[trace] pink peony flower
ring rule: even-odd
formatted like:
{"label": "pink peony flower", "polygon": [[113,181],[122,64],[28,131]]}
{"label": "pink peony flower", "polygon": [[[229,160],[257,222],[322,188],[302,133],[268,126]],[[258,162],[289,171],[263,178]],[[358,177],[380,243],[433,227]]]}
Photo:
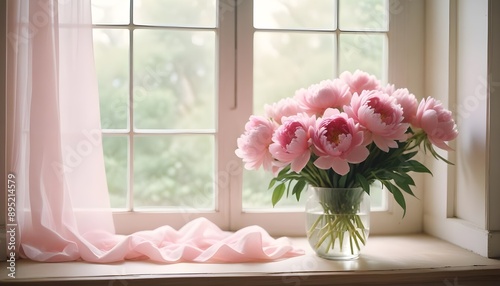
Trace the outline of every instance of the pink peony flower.
{"label": "pink peony flower", "polygon": [[403,122],[407,123],[411,123],[414,119],[417,111],[418,103],[417,99],[416,99],[415,95],[411,94],[406,88],[402,88],[394,91],[391,96],[395,98],[397,103],[400,104],[403,109],[403,118],[404,116]]}
{"label": "pink peony flower", "polygon": [[387,84],[385,87],[383,86],[380,87],[379,90],[387,94],[392,95],[395,91],[396,89],[394,84]]}
{"label": "pink peony flower", "polygon": [[403,122],[403,110],[399,104],[397,104],[396,99],[378,90],[364,91],[359,95],[354,93],[351,102],[351,106],[345,106],[344,111],[369,132],[365,136],[371,136],[368,141],[372,140],[381,150],[388,152],[390,148],[394,148],[398,147],[396,140],[403,141],[407,139],[406,132],[410,124]]}
{"label": "pink peony flower", "polygon": [[318,84],[314,84],[306,89],[301,89],[297,91],[294,97],[304,111],[310,115],[320,115],[324,113],[327,108],[337,108],[339,109],[350,102],[352,94],[349,91],[349,86],[339,79],[327,80],[322,81]]}
{"label": "pink peony flower", "polygon": [[348,71],[344,72],[338,77],[348,85],[352,94],[356,93],[360,94],[364,90],[376,90],[381,88],[380,82],[375,76],[359,70],[357,70],[352,74]]}
{"label": "pink peony flower", "polygon": [[305,167],[310,158],[311,153],[310,149],[311,143],[310,137],[314,127],[316,119],[315,115],[311,117],[303,113],[293,116],[283,118],[283,124],[277,128],[272,139],[273,143],[270,145],[269,149],[274,158],[280,161],[285,165],[291,163],[291,169],[298,173]]}
{"label": "pink peony flower", "polygon": [[302,112],[297,101],[291,98],[285,98],[271,105],[267,104],[264,106],[267,117],[272,119],[280,125],[282,117],[286,117],[298,114],[298,113]]}
{"label": "pink peony flower", "polygon": [[365,160],[369,156],[369,151],[363,143],[363,133],[354,122],[354,120],[336,109],[328,109],[325,113],[322,119],[317,119],[316,129],[313,135],[313,144],[315,153],[319,158],[315,160],[314,165],[321,169],[327,169],[332,168],[337,174],[344,175],[349,172],[349,163],[359,163]]}
{"label": "pink peony flower", "polygon": [[418,107],[415,118],[412,125],[417,128],[421,128],[426,134],[431,143],[444,150],[453,150],[445,143],[454,139],[458,136],[458,131],[451,112],[443,107],[440,101],[430,97],[426,99],[422,99]]}
{"label": "pink peony flower", "polygon": [[245,127],[245,131],[237,140],[238,149],[234,152],[238,157],[242,159],[245,164],[245,168],[252,170],[256,170],[262,166],[267,171],[272,171],[273,167],[273,158],[268,149],[269,146],[272,142],[272,136],[276,126],[272,121],[260,116],[251,116]]}

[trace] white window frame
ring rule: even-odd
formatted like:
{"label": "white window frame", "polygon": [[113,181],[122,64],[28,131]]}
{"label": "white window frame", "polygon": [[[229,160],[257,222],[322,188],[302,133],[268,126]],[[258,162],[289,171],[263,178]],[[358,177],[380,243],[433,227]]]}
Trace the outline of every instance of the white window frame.
{"label": "white window frame", "polygon": [[[128,234],[147,229],[153,229],[166,224],[178,229],[191,220],[201,217],[205,217],[224,230],[235,230],[230,227],[230,200],[234,200],[232,178],[242,173],[241,159],[235,157],[236,139],[240,134],[234,133],[244,125],[239,125],[237,120],[231,119],[241,117],[235,92],[236,88],[236,53],[235,44],[236,10],[243,1],[239,0],[219,0],[216,33],[218,49],[216,62],[217,70],[216,75],[217,109],[215,146],[216,170],[214,176],[214,183],[216,195],[215,210],[211,211],[197,210],[193,208],[179,208],[175,211],[146,211],[142,210],[124,211],[113,211],[116,232],[120,234]],[[220,138],[231,138],[225,140]],[[132,3],[130,9],[133,9]]]}
{"label": "white window frame", "polygon": [[[218,6],[218,15],[219,22],[215,28],[218,50],[216,80],[217,105],[216,110],[217,114],[216,122],[220,123],[215,129],[215,153],[216,169],[214,176],[215,210],[200,210],[193,207],[181,207],[170,210],[157,209],[153,210],[113,210],[113,216],[116,232],[120,234],[128,234],[143,230],[153,229],[166,224],[178,229],[191,220],[201,217],[205,217],[223,229],[228,229],[229,223],[229,215],[228,211],[229,193],[228,189],[229,175],[237,165],[236,161],[229,164],[227,160],[221,159],[224,155],[224,150],[231,147],[225,146],[227,142],[220,139],[225,137],[226,131],[219,126],[227,118],[231,118],[231,106],[224,106],[224,103],[234,104],[234,66],[234,23],[233,11],[235,7],[231,0],[221,1]],[[133,131],[133,116],[130,120],[129,132],[122,133],[129,136],[129,144],[133,144],[133,138],[134,134],[151,135],[156,131]],[[133,110],[134,97],[132,85],[129,89],[129,110]],[[133,146],[128,146],[128,165],[133,162]],[[129,169],[129,187],[133,187],[133,171]],[[131,24],[118,26],[126,26],[130,29],[139,27],[148,29],[147,25],[142,26]],[[133,62],[132,47],[134,42],[130,41],[129,62]],[[133,1],[130,1],[130,20],[133,16]],[[111,134],[117,134],[113,129],[102,133]],[[112,27],[117,25],[98,25],[102,27]],[[133,66],[128,69],[133,75]]]}
{"label": "white window frame", "polygon": [[[113,213],[117,234],[127,234],[146,229],[152,229],[167,224],[175,228],[180,228],[189,221],[199,217],[206,217],[223,229],[236,230],[249,225],[260,225],[273,235],[305,235],[304,216],[301,211],[283,212],[246,212],[242,209],[241,200],[242,161],[235,156],[236,140],[241,134],[250,112],[247,106],[252,106],[248,95],[252,88],[251,77],[252,71],[247,64],[252,51],[247,49],[252,45],[239,44],[236,51],[236,26],[236,18],[239,22],[246,17],[252,18],[251,0],[219,0],[218,5],[219,11],[217,33],[219,49],[218,66],[217,101],[216,154],[217,162],[215,180],[217,198],[215,211],[201,211],[187,208],[179,212],[141,211],[121,211]],[[423,88],[423,3],[419,1],[403,0],[390,0],[389,45],[389,65],[388,81],[402,87],[407,87],[418,96],[422,94]],[[372,212],[371,233],[378,234],[418,232],[422,230],[422,201],[411,197],[407,197],[408,209],[406,216],[402,219],[402,209],[390,202],[388,211]],[[422,198],[421,187],[415,190],[417,197]],[[417,186],[421,186],[421,178],[417,177]],[[247,80],[244,85],[241,80]],[[392,202],[390,195],[388,200]]]}
{"label": "white window frame", "polygon": [[[219,11],[217,33],[219,47],[217,88],[218,98],[216,137],[216,150],[217,170],[215,175],[216,211],[203,211],[187,208],[179,212],[145,211],[118,211],[113,213],[117,233],[126,234],[146,229],[153,229],[166,223],[175,228],[179,228],[189,221],[199,217],[206,217],[223,229],[236,230],[249,225],[260,225],[272,235],[305,236],[305,217],[301,210],[265,211],[248,211],[242,209],[242,174],[243,168],[241,160],[235,156],[236,140],[240,135],[251,111],[252,83],[252,45],[252,26],[253,0],[219,0],[218,5]],[[388,76],[387,81],[401,87],[407,87],[418,96],[423,92],[423,2],[407,0],[389,0],[389,41]],[[403,220],[403,213],[399,206],[395,205],[390,194],[388,211],[372,212],[370,232],[374,234],[407,233],[422,231],[422,204],[420,200],[407,196],[407,213]],[[418,188],[414,190],[417,197],[422,198],[421,177],[415,177]],[[236,35],[251,35],[247,37],[236,37]]]}

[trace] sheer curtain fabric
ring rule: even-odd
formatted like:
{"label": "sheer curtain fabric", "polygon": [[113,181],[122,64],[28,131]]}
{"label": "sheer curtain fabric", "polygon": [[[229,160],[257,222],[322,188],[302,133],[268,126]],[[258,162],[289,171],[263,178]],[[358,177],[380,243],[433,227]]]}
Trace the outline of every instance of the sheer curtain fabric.
{"label": "sheer curtain fabric", "polygon": [[188,223],[179,231],[166,226],[129,235],[115,235],[107,188],[101,140],[98,90],[94,65],[90,0],[68,1],[42,0],[7,0],[7,109],[8,123],[7,146],[8,150],[7,169],[15,173],[17,182],[17,201],[18,248],[20,256],[39,261],[55,262],[79,260],[104,263],[130,259],[149,259],[162,262],[194,261],[203,262],[234,262],[276,259],[298,255],[303,253],[289,244],[285,238],[273,239],[261,227],[249,227],[233,233],[223,231],[206,219],[199,219]]}

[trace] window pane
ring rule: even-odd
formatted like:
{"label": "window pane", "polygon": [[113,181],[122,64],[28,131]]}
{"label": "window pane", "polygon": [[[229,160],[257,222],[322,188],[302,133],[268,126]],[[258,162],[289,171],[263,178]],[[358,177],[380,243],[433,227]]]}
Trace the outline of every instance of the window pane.
{"label": "window pane", "polygon": [[165,0],[161,1],[155,0],[134,0],[134,23],[137,24],[158,25],[171,26],[204,27],[216,27],[216,0]]}
{"label": "window pane", "polygon": [[91,0],[91,6],[92,20],[93,24],[129,24],[130,4],[129,0]]}
{"label": "window pane", "polygon": [[313,1],[307,0],[254,0],[254,26],[257,28],[280,29],[311,29],[334,30],[336,27],[336,0],[317,0]]}
{"label": "window pane", "polygon": [[[254,39],[254,114],[264,114],[264,104],[276,102],[285,97],[292,97],[297,89],[308,86],[319,81],[333,77],[335,69],[335,35],[330,35],[314,33],[272,32],[256,32]],[[243,181],[243,208],[259,208],[272,209],[271,193],[268,189],[268,185],[273,175],[263,171],[245,171]],[[279,202],[275,208],[286,208],[303,206],[304,199],[299,204],[294,196]]]}
{"label": "window pane", "polygon": [[162,136],[136,137],[134,141],[134,209],[153,207],[175,208],[177,207],[203,209],[214,209],[215,205],[214,180],[214,137],[210,135],[177,135],[173,136]]}
{"label": "window pane", "polygon": [[371,210],[374,211],[386,211],[388,208],[388,192],[386,188],[379,182],[377,181],[372,184],[370,188],[370,202]]}
{"label": "window pane", "polygon": [[128,156],[128,143],[127,137],[103,136],[103,144],[105,164],[106,174],[110,199],[111,207],[116,208],[126,208],[127,204],[128,164],[127,160]]}
{"label": "window pane", "polygon": [[259,171],[251,170],[244,170],[243,177],[243,209],[262,209],[271,210],[273,209],[278,210],[294,208],[304,208],[306,200],[306,194],[304,190],[299,201],[297,201],[296,197],[291,195],[288,197],[284,196],[273,208],[271,200],[273,191],[268,189],[269,183],[273,177],[272,173],[260,169]]}
{"label": "window pane", "polygon": [[93,29],[94,53],[100,100],[100,104],[101,124],[103,129],[127,129],[129,103],[129,38],[127,30],[117,29]]}
{"label": "window pane", "polygon": [[254,113],[259,114],[264,114],[264,104],[276,102],[282,98],[293,96],[295,91],[300,88],[308,86],[324,79],[331,78],[334,74],[336,62],[335,61],[335,35],[320,34],[316,33],[270,32],[256,32],[254,38]]}
{"label": "window pane", "polygon": [[175,128],[184,129],[197,128],[214,128],[215,122],[215,33],[210,31],[182,31],[160,30],[135,30],[134,35],[134,122],[136,128],[152,129]]}
{"label": "window pane", "polygon": [[388,5],[387,0],[358,0],[354,1],[350,0],[339,0],[339,28],[344,31],[348,30],[351,31],[388,31]]}
{"label": "window pane", "polygon": [[357,69],[373,74],[379,79],[385,82],[387,77],[387,38],[386,34],[355,33],[351,34],[340,34],[340,48],[339,69],[341,72],[347,70],[352,72]]}

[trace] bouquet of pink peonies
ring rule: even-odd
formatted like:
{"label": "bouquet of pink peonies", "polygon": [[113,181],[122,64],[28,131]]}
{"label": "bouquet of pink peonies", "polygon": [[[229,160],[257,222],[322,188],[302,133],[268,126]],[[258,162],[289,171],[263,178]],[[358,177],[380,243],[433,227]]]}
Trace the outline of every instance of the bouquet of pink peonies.
{"label": "bouquet of pink peonies", "polygon": [[394,197],[406,213],[406,206],[403,192],[413,195],[411,188],[415,184],[408,172],[431,173],[428,168],[414,158],[421,146],[435,157],[449,163],[435,151],[434,147],[451,150],[447,142],[456,138],[458,134],[457,127],[449,110],[445,109],[439,101],[430,97],[423,99],[418,104],[416,97],[405,88],[397,88],[393,85],[383,86],[375,76],[358,70],[353,73],[345,72],[335,79],[327,80],[296,91],[294,96],[266,106],[266,116],[251,116],[245,127],[245,131],[237,141],[236,155],[242,159],[248,170],[262,168],[275,174],[268,187],[273,190],[272,202],[274,206],[283,196],[292,194],[299,200],[301,193],[307,186],[327,188],[351,188],[360,187],[369,194],[371,184],[376,181],[381,182]]}

